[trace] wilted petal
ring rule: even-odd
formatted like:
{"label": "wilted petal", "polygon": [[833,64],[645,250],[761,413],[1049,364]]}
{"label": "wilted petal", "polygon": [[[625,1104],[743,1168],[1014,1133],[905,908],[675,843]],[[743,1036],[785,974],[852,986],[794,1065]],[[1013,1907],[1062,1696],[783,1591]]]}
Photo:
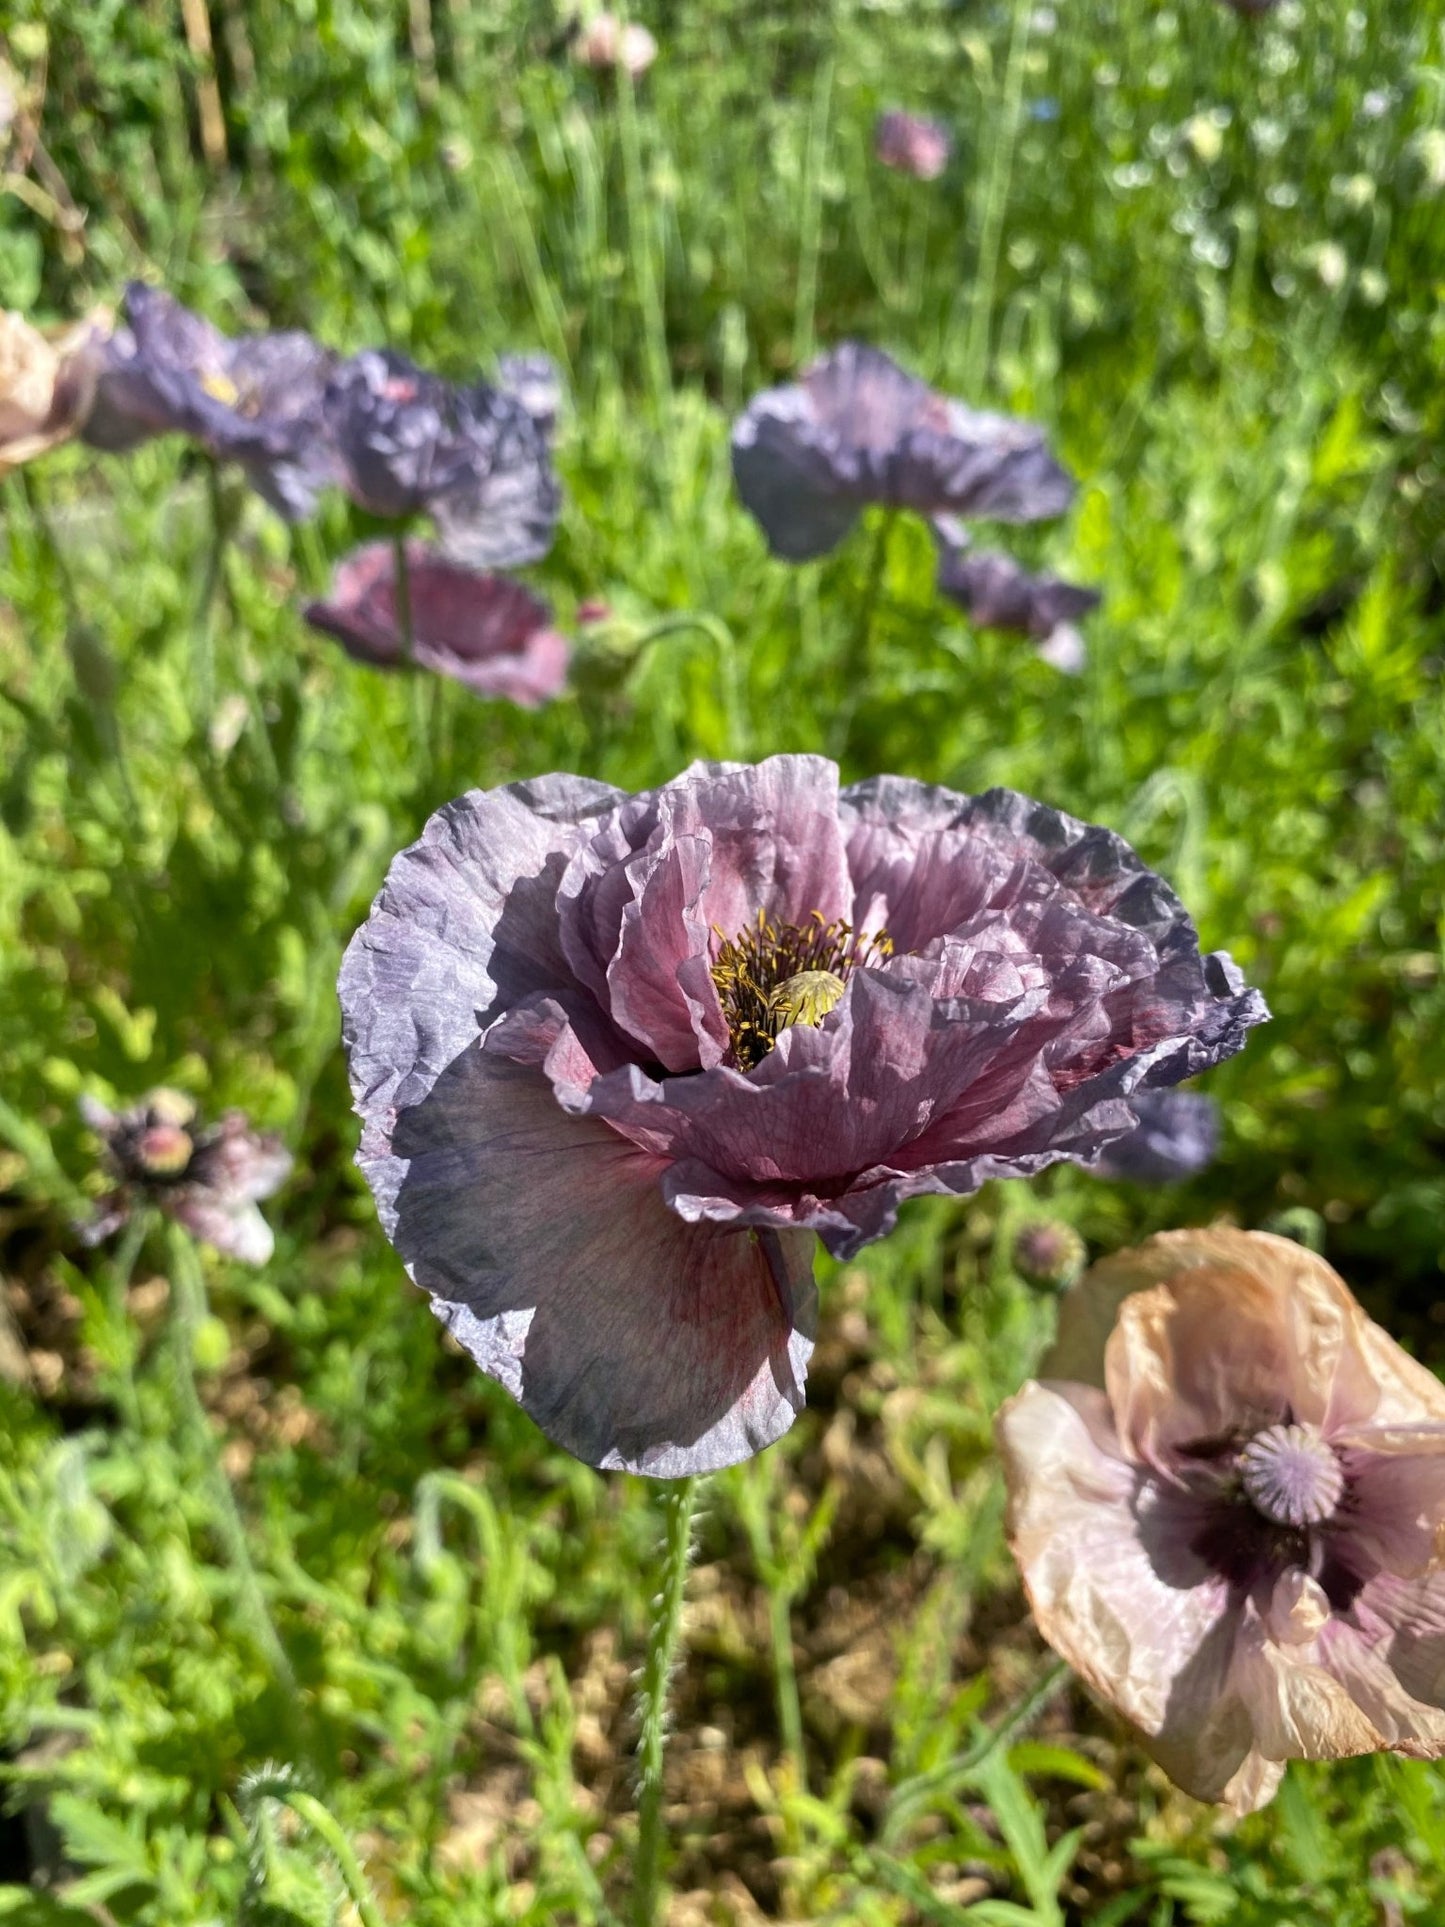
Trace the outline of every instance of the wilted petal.
{"label": "wilted petal", "polygon": [[0,313],[0,478],[70,438],[82,425],[92,405],[102,350],[103,330],[98,318],[60,329],[36,330],[17,312]]}
{"label": "wilted petal", "polygon": [[1139,1093],[1131,1100],[1139,1121],[1135,1130],[1111,1142],[1094,1168],[1100,1176],[1146,1183],[1161,1183],[1181,1180],[1202,1171],[1212,1162],[1218,1147],[1220,1124],[1217,1103],[1206,1094],[1175,1090]]}
{"label": "wilted petal", "polygon": [[998,1414],[997,1435],[1009,1492],[1008,1534],[1040,1630],[1098,1695],[1139,1728],[1150,1750],[1168,1759],[1166,1770],[1200,1798],[1217,1798],[1243,1764],[1251,1747],[1248,1722],[1225,1690],[1234,1649],[1237,1615],[1227,1587],[1180,1540],[1165,1560],[1147,1550],[1138,1509],[1161,1500],[1121,1453],[1103,1396],[1084,1387],[1029,1383]]}
{"label": "wilted petal", "polygon": [[[481,695],[504,698],[531,708],[556,696],[564,688],[570,653],[566,641],[550,628],[547,606],[519,584],[493,574],[480,574],[449,562],[428,544],[413,540],[405,545],[414,664],[455,679]],[[379,541],[359,547],[336,566],[329,598],[309,604],[305,613],[312,625],[337,639],[356,658],[380,667],[398,667],[407,659],[397,604],[394,545]]]}
{"label": "wilted petal", "polygon": [[1050,454],[1042,430],[1018,419],[973,410],[928,388],[876,349],[849,341],[812,363],[799,383],[760,393],[736,421],[731,442],[737,488],[777,555],[798,561],[824,554],[843,538],[861,506],[873,502],[930,514],[951,513],[1022,522],[1063,513],[1072,497],[1073,482]]}
{"label": "wilted petal", "polygon": [[196,1238],[234,1260],[258,1267],[268,1263],[274,1251],[274,1234],[256,1204],[221,1200],[198,1188],[182,1187],[160,1199],[162,1208]]}
{"label": "wilted petal", "polygon": [[1016,632],[1043,643],[1062,625],[1072,624],[1099,605],[1100,593],[1046,573],[1033,574],[1003,552],[965,549],[941,543],[938,570],[938,588],[965,611],[976,625]]}
{"label": "wilted petal", "polygon": [[433,1295],[436,1310],[485,1370],[505,1385],[551,1438],[591,1464],[669,1478],[733,1463],[780,1437],[800,1408],[814,1312],[808,1237],[687,1227],[661,1201],[657,1166],[604,1126],[567,1116],[542,1079],[489,1053],[467,1050],[442,1072],[423,1099],[393,1114],[372,1113],[360,1154],[386,1226],[415,1280]]}

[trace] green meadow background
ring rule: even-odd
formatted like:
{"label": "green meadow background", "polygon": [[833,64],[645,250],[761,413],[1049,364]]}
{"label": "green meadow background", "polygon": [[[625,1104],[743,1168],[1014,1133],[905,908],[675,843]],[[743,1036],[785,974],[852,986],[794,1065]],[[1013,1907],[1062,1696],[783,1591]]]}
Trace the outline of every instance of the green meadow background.
{"label": "green meadow background", "polygon": [[[623,1922],[636,1843],[633,1694],[657,1580],[658,1493],[566,1460],[444,1341],[381,1235],[357,1174],[333,987],[338,958],[396,850],[461,789],[561,767],[640,787],[699,757],[810,749],[970,790],[1006,782],[1125,833],[1269,997],[1275,1020],[1208,1083],[1227,1120],[1219,1162],[1191,1185],[1140,1191],[1065,1171],[962,1204],[914,1203],[891,1241],[823,1274],[823,1320],[807,1411],[779,1448],[709,1483],[690,1587],[667,1781],[672,1927],[777,1921],[1124,1927],[1393,1927],[1445,1917],[1445,1796],[1435,1770],[1387,1760],[1292,1770],[1273,1808],[1235,1828],[1175,1793],[1040,1647],[1004,1549],[990,1415],[1038,1358],[1054,1313],[1008,1262],[1021,1222],[1062,1216],[1100,1253],[1158,1227],[1227,1218],[1314,1241],[1405,1343],[1438,1363],[1445,1190],[1442,795],[1445,733],[1445,11],[1440,0],[1289,0],[1256,22],[1211,1],[655,0],[656,64],[635,87],[568,61],[564,11],[497,0],[0,0],[0,33],[26,109],[0,156],[0,302],[58,320],[149,276],[226,327],[304,326],[342,350],[386,342],[455,377],[542,348],[566,371],[565,512],[554,552],[529,575],[571,629],[579,601],[608,605],[581,633],[571,694],[535,715],[354,665],[297,614],[361,526],[339,497],[296,533],[175,440],[115,460],[74,447],[0,486],[0,1848],[0,1921],[26,1927]],[[923,526],[893,526],[873,595],[874,528],[805,568],[773,562],[729,482],[728,421],[748,396],[847,335],[874,341],[957,395],[1039,418],[1081,482],[1075,510],[1014,549],[1103,591],[1077,680],[938,600]],[[97,1182],[77,1095],[129,1098],[164,1080],[284,1133],[298,1164],[275,1201],[276,1260],[258,1273],[204,1255],[203,1280],[160,1238],[87,1254],[71,1228]],[[958,151],[935,185],[884,173],[869,145],[881,106],[940,114]]]}

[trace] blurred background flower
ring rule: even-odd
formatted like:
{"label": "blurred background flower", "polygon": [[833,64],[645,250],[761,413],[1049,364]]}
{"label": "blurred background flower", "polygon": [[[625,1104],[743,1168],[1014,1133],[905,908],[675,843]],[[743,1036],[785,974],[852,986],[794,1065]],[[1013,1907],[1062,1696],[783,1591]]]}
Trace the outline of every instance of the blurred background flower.
{"label": "blurred background flower", "polygon": [[944,172],[952,153],[952,137],[942,122],[900,110],[890,110],[879,114],[874,131],[874,150],[876,158],[883,165],[921,180],[932,181]]}
{"label": "blurred background flower", "polygon": [[82,1228],[87,1242],[99,1242],[124,1226],[139,1208],[153,1207],[220,1252],[250,1265],[265,1265],[274,1250],[274,1237],[256,1202],[275,1193],[291,1170],[292,1157],[276,1136],[256,1132],[240,1110],[227,1111],[215,1125],[199,1124],[195,1102],[180,1092],[160,1087],[132,1107],[116,1113],[92,1097],[80,1100],[83,1120],[102,1140],[106,1171],[119,1183],[99,1202],[94,1218]]}
{"label": "blurred background flower", "polygon": [[1042,429],[1009,416],[973,410],[912,377],[879,349],[847,341],[814,361],[798,382],[756,395],[732,428],[732,461],[739,494],[761,526],[774,555],[801,561],[825,554],[842,540],[866,504],[1011,521],[1030,521],[1063,513],[1075,493],[1071,478],[1050,453]]}
{"label": "blurred background flower", "polygon": [[154,436],[176,432],[193,438],[217,461],[237,461],[252,486],[289,521],[313,514],[319,489],[339,479],[337,461],[324,430],[320,403],[335,356],[305,333],[294,331],[229,338],[160,289],[132,282],[126,290],[126,322],[105,343],[93,405],[83,431],[85,440],[99,449],[121,453]]}
{"label": "blurred background flower", "polygon": [[[355,500],[374,514],[394,518],[424,511],[435,520],[443,549],[449,558],[472,568],[514,567],[540,558],[550,547],[561,502],[548,448],[553,405],[548,385],[543,428],[520,398],[481,381],[456,387],[390,350],[365,350],[341,364],[328,386],[324,418],[344,465],[345,486]],[[538,387],[534,365],[529,380],[536,401]]]}
{"label": "blurred background flower", "polygon": [[[521,585],[500,575],[472,571],[450,562],[430,545],[414,540],[405,545],[411,660],[415,665],[448,676],[483,696],[504,698],[527,708],[554,698],[565,685],[570,652],[567,642],[549,626],[548,607]],[[336,566],[328,598],[311,602],[304,612],[311,625],[337,639],[354,658],[382,668],[405,667],[408,645],[398,606],[395,545],[378,541],[356,549]]]}
{"label": "blurred background flower", "polygon": [[65,441],[78,431],[92,405],[106,320],[102,315],[56,329],[38,330],[17,312],[0,312],[0,477]]}

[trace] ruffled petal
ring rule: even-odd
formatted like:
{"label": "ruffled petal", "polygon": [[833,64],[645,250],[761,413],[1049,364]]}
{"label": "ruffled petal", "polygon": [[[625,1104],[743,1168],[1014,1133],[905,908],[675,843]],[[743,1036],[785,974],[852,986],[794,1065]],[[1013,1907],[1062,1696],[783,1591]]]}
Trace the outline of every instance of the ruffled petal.
{"label": "ruffled petal", "polygon": [[372,1113],[418,1101],[448,1064],[501,1011],[531,995],[574,982],[559,943],[556,896],[568,854],[619,792],[581,777],[550,776],[488,792],[474,791],[431,817],[419,841],[397,856],[367,921],[354,937],[343,961],[338,989],[357,1105]]}
{"label": "ruffled petal", "polygon": [[416,1282],[432,1295],[436,1311],[487,1374],[499,1379],[554,1441],[593,1465],[673,1478],[745,1459],[782,1435],[801,1407],[815,1311],[808,1236],[686,1226],[661,1201],[658,1165],[602,1125],[566,1115],[537,1070],[469,1049],[446,1069],[419,1103],[369,1119],[359,1160],[376,1194],[381,1219]]}

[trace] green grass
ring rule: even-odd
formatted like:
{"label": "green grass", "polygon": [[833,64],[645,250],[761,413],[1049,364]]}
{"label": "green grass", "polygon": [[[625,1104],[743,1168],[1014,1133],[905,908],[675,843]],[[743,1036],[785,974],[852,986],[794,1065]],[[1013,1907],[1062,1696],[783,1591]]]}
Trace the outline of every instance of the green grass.
{"label": "green grass", "polygon": [[[675,1922],[1008,1920],[1303,1927],[1438,1918],[1445,1903],[1445,1803],[1431,1771],[1390,1761],[1293,1772],[1272,1809],[1233,1831],[1166,1789],[1116,1728],[1046,1670],[1003,1551],[988,1421],[1045,1342],[1051,1313],[1007,1269],[1007,1226],[1027,1208],[1061,1212],[1102,1251],[1163,1224],[1308,1212],[1374,1313],[1438,1363],[1434,1301],[1445,1238],[1445,996],[1441,986],[1445,435],[1445,12],[1437,0],[1287,5],[1255,27],[1210,1],[1012,6],[667,4],[647,13],[663,53],[633,96],[558,55],[559,14],[527,6],[211,0],[229,163],[203,157],[196,65],[167,6],[14,1],[8,58],[43,89],[44,152],[87,222],[66,239],[35,195],[0,198],[0,282],[7,303],[61,316],[150,272],[225,325],[305,325],[343,349],[385,339],[454,374],[536,345],[568,369],[564,526],[536,579],[567,623],[582,597],[607,600],[565,699],[534,716],[369,673],[303,627],[296,610],[355,532],[338,501],[296,537],[247,496],[212,590],[208,477],[178,444],[111,461],[70,449],[0,491],[0,1266],[21,1345],[0,1394],[0,1742],[14,1830],[60,1894],[0,1889],[0,1921],[319,1924],[358,1902],[389,1923],[620,1921],[635,1843],[632,1704],[663,1527],[658,1494],[568,1462],[443,1340],[380,1234],[359,1178],[337,1034],[334,969],[393,852],[459,790],[555,767],[650,784],[695,756],[841,750],[849,776],[890,768],[971,790],[1006,781],[1125,832],[1267,993],[1276,1021],[1212,1081],[1229,1127],[1220,1163],[1188,1189],[1143,1194],[1067,1173],[961,1205],[912,1205],[893,1240],[824,1279],[824,1329],[809,1409],[782,1447],[705,1487],[666,1789]],[[1070,681],[937,601],[923,528],[893,526],[861,684],[851,674],[874,527],[819,565],[774,564],[730,489],[729,413],[813,349],[856,332],[973,400],[1038,415],[1082,480],[1073,515],[1019,547],[1103,589],[1086,674]],[[265,1273],[207,1263],[213,1318],[188,1335],[215,1445],[187,1418],[159,1238],[121,1256],[82,1254],[70,1228],[91,1157],[73,1100],[168,1080],[283,1131],[298,1154]],[[936,187],[884,175],[868,158],[873,112],[896,103],[945,114],[960,154]],[[236,1488],[261,1599],[297,1688],[279,1675],[206,1467],[217,1448]]]}

